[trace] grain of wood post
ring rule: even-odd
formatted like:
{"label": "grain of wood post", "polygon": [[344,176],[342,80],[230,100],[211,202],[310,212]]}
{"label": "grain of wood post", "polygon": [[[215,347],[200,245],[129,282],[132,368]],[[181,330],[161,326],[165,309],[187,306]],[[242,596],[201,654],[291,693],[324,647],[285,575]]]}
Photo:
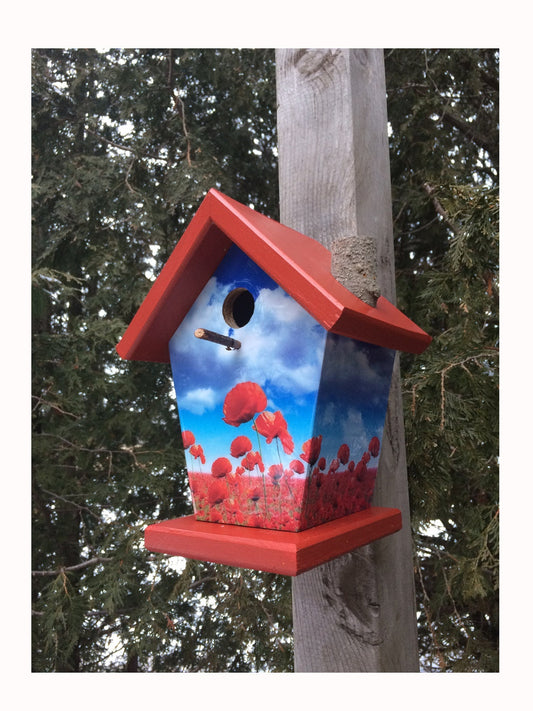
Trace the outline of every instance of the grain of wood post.
{"label": "grain of wood post", "polygon": [[[376,290],[395,303],[395,286],[384,62],[382,50],[328,49],[276,49],[280,207],[280,222],[314,238],[333,252],[333,269],[342,283],[366,300],[375,298]],[[296,672],[414,672],[419,671],[417,645],[413,568],[403,422],[398,358],[396,358],[373,504],[400,508],[404,527],[400,532],[347,554],[296,577],[293,582],[293,605],[295,665]],[[372,269],[370,253],[375,252],[375,288],[367,278]],[[366,246],[354,238],[366,236]]]}

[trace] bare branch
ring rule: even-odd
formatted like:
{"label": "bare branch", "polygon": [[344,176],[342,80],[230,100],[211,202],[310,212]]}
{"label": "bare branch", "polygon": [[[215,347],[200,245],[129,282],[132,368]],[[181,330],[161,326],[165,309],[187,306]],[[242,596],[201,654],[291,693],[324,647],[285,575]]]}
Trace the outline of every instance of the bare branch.
{"label": "bare branch", "polygon": [[74,418],[74,419],[79,420],[81,417],[62,409],[57,405],[38,396],[32,394],[32,398],[37,401],[36,406],[32,409],[35,409],[39,404],[43,404],[60,413]]}
{"label": "bare branch", "polygon": [[443,219],[455,235],[459,234],[459,229],[451,220],[447,212],[434,194],[437,188],[430,186],[427,182],[423,183],[423,187],[425,191],[431,199],[436,211]]}
{"label": "bare branch", "polygon": [[173,82],[173,53],[172,49],[168,49],[168,66],[167,85],[173,99],[174,105],[174,113],[179,115],[181,119],[183,131],[187,144],[186,158],[189,166],[191,166],[191,157],[190,152],[191,150],[190,139],[185,120],[185,109],[183,101],[179,95],[178,90],[172,86]]}
{"label": "bare branch", "polygon": [[490,154],[496,149],[497,151],[497,143],[495,147],[492,142],[478,132],[473,124],[466,121],[461,117],[455,114],[447,108],[444,108],[442,115],[443,122],[457,129],[465,136],[473,141],[477,145],[485,150]]}
{"label": "bare branch", "polygon": [[119,144],[103,136],[90,128],[86,127],[87,132],[94,136],[100,140],[118,149],[126,152],[133,153],[136,157],[145,158],[149,158],[155,160],[162,161],[166,163],[168,162],[168,159],[154,154],[145,153],[141,156],[138,156],[135,148],[130,147],[123,144]]}
{"label": "bare branch", "polygon": [[125,183],[129,191],[134,194],[140,194],[139,191],[135,190],[131,185],[129,182],[128,178],[132,168],[135,162],[135,156],[130,163],[127,170],[125,178]]}
{"label": "bare branch", "polygon": [[[175,107],[181,117],[182,123],[183,132],[187,143],[187,147],[186,156],[188,165],[192,166],[190,154],[191,148],[190,139],[186,124],[185,117],[185,109],[183,101],[176,90],[173,92]],[[177,108],[179,103],[179,109]]]}
{"label": "bare branch", "polygon": [[189,585],[189,590],[192,590],[208,582],[217,580],[216,576],[212,575],[208,575],[193,582]]}
{"label": "bare branch", "polygon": [[424,584],[421,565],[417,555],[415,569],[418,574],[423,597],[422,602],[432,641],[438,660],[440,670],[445,671],[446,667],[446,663],[440,646],[438,642],[438,639],[429,606],[430,600]]}
{"label": "bare branch", "polygon": [[125,445],[121,445],[120,449],[114,450],[103,447],[91,448],[87,448],[72,442],[61,436],[56,434],[44,432],[35,433],[35,436],[43,436],[58,439],[67,445],[77,450],[92,453],[100,453],[109,455],[116,454],[128,454],[132,456],[138,466],[144,466],[138,463],[136,456],[144,454],[161,454],[163,450],[141,450],[137,448],[142,445],[133,445],[129,446]]}
{"label": "bare branch", "polygon": [[83,569],[89,566],[99,564],[97,563],[110,562],[114,558],[102,557],[97,556],[78,564],[67,567],[61,567],[55,570],[39,571],[32,571],[32,576],[52,576],[63,575],[68,572],[71,572]]}
{"label": "bare branch", "polygon": [[99,516],[93,512],[87,507],[76,503],[56,493],[47,490],[41,487],[41,491],[47,494],[65,502],[73,506],[79,510],[83,510],[87,512],[99,521],[101,520]]}
{"label": "bare branch", "polygon": [[173,71],[173,50],[169,48],[168,53],[168,66],[167,85],[169,90],[172,91]]}

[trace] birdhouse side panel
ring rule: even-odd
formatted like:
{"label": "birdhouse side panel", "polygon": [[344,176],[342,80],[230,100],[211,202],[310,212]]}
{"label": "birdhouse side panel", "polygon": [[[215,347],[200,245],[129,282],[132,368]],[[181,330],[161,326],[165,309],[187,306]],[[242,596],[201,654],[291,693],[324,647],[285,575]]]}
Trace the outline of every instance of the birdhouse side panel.
{"label": "birdhouse side panel", "polygon": [[301,520],[302,528],[307,528],[370,508],[374,491],[395,355],[395,351],[333,334],[328,334],[315,417],[313,436],[304,446],[304,457],[309,464],[304,508]]}
{"label": "birdhouse side panel", "polygon": [[[232,246],[168,344],[194,510],[199,520],[292,531],[301,530],[309,463],[299,455],[305,452],[304,443],[312,438],[327,331],[240,249]],[[240,348],[228,350],[224,345],[195,337],[195,331],[199,328],[239,341]]]}

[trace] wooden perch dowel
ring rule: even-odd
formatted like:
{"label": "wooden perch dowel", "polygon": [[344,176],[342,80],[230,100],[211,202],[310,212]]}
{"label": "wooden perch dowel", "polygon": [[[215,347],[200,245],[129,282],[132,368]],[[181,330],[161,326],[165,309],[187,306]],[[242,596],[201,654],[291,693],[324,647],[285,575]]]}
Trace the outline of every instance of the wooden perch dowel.
{"label": "wooden perch dowel", "polygon": [[241,348],[241,342],[230,337],[219,334],[203,328],[199,328],[195,330],[194,335],[198,338],[226,346],[226,350],[236,350]]}

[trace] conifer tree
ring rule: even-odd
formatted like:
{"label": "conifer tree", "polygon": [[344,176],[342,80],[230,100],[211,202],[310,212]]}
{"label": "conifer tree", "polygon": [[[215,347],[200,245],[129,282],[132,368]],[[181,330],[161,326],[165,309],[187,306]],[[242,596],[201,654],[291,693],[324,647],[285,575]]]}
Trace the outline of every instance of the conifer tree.
{"label": "conifer tree", "polygon": [[389,119],[391,123],[391,166],[399,306],[435,338],[423,356],[402,358],[409,485],[416,550],[415,575],[420,613],[419,644],[423,667],[433,671],[498,671],[498,438],[499,426],[498,395],[498,263],[499,259],[498,220],[498,50],[477,50],[391,50],[386,53]]}
{"label": "conifer tree", "polygon": [[290,582],[284,578],[192,562],[177,570],[173,560],[144,551],[142,533],[147,522],[191,513],[170,370],[156,364],[122,362],[115,353],[115,346],[207,190],[213,185],[265,212],[276,212],[276,166],[273,154],[274,115],[273,52],[156,50],[43,50],[33,52],[33,482],[33,664],[36,671],[98,671],[108,669],[135,671],[233,671],[280,670],[290,668]]}

